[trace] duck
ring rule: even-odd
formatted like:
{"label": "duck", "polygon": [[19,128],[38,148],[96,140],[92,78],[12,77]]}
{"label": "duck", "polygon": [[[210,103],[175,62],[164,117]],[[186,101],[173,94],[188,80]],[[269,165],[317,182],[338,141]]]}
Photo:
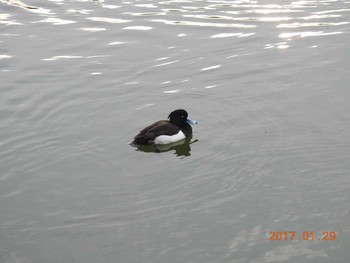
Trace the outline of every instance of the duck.
{"label": "duck", "polygon": [[188,118],[188,114],[186,110],[182,109],[178,109],[171,112],[168,117],[168,120],[160,120],[148,126],[143,129],[135,136],[130,144],[133,145],[162,145],[167,144],[174,143],[189,137],[192,135],[192,129],[191,125],[197,124],[197,121]]}

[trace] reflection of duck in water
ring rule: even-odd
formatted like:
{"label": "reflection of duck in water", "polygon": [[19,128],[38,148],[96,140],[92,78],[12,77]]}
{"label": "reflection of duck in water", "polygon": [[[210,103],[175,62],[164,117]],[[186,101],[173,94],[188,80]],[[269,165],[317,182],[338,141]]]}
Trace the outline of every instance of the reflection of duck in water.
{"label": "reflection of duck in water", "polygon": [[139,151],[147,152],[152,153],[157,153],[170,151],[174,150],[175,151],[175,155],[180,156],[188,156],[192,155],[190,153],[191,149],[190,144],[191,144],[198,141],[198,140],[191,141],[192,136],[191,136],[187,138],[173,143],[161,145],[139,145],[137,149]]}
{"label": "reflection of duck in water", "polygon": [[0,2],[2,2],[9,5],[27,9],[38,9],[37,7],[31,6],[28,5],[20,1],[16,0],[0,0]]}
{"label": "reflection of duck in water", "polygon": [[158,121],[140,131],[138,135],[136,135],[131,143],[133,145],[163,145],[177,142],[189,137],[192,135],[192,129],[190,125],[198,124],[197,122],[192,120],[188,118],[188,114],[184,109],[179,109],[172,112],[168,115],[169,120],[164,120]]}

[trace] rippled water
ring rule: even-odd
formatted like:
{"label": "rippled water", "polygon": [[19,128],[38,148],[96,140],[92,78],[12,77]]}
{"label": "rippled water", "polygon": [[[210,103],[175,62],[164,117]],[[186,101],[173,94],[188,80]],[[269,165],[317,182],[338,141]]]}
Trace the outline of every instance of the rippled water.
{"label": "rippled water", "polygon": [[[8,263],[49,262],[337,262],[349,262],[350,230],[349,202],[350,196],[350,136],[349,72],[350,64],[350,0],[296,1],[270,1],[172,0],[164,1],[22,0],[0,0],[0,262]],[[183,144],[160,149],[156,154],[153,147],[134,149],[127,144],[140,129],[154,121],[164,118],[175,108],[186,108],[192,118],[198,121],[192,138]],[[271,231],[296,231],[294,240],[269,240]],[[336,231],[336,240],[322,240],[322,233]],[[315,232],[315,240],[302,240],[302,232]]]}

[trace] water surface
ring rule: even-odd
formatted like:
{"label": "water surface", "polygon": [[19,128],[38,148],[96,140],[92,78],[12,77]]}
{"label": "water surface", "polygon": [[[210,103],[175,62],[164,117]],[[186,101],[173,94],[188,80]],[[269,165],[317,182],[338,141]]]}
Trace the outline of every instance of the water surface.
{"label": "water surface", "polygon": [[[10,263],[73,262],[298,262],[349,262],[350,237],[349,195],[350,147],[349,60],[350,2],[343,0],[305,1],[229,1],[213,0],[123,1],[63,0],[41,1],[34,0],[18,1],[0,0],[0,242],[0,262]],[[156,153],[150,148],[137,150],[127,144],[140,129],[154,121],[166,118],[171,111],[178,108],[187,108],[191,117],[200,123],[194,127],[194,136],[187,142]],[[270,231],[296,231],[295,240],[269,240]],[[324,231],[337,233],[336,240],[320,240]],[[302,240],[302,232],[315,232],[315,240]]]}

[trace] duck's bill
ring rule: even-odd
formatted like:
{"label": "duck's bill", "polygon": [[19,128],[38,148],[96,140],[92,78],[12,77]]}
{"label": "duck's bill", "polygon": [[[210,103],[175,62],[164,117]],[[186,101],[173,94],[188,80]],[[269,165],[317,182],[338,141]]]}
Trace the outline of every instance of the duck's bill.
{"label": "duck's bill", "polygon": [[187,117],[187,121],[186,122],[192,125],[196,125],[198,122],[194,120],[192,120],[188,118]]}

